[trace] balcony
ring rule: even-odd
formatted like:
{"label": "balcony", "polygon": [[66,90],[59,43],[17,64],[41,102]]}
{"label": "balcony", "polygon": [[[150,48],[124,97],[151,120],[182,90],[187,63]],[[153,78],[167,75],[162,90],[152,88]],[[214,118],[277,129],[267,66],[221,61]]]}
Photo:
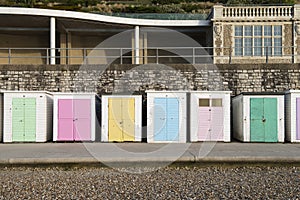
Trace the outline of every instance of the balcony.
{"label": "balcony", "polygon": [[218,6],[214,6],[214,15],[213,20],[228,21],[239,21],[260,20],[266,21],[270,20],[275,21],[285,20],[289,20],[293,18],[294,14],[294,6],[240,6],[222,6],[216,5]]}
{"label": "balcony", "polygon": [[[254,55],[250,56],[234,55],[234,47],[151,47],[140,49],[138,49],[140,55],[135,55],[136,50],[132,48],[58,48],[54,49],[48,48],[0,48],[0,64],[4,65],[9,64],[9,65],[32,64],[36,65],[43,64],[49,65],[51,59],[55,59],[57,64],[66,64],[70,65],[87,64],[95,65],[102,64],[152,64],[189,64],[236,63],[298,63],[300,59],[296,52],[297,48],[296,46],[278,46],[274,47],[265,48],[265,51],[259,56]],[[279,55],[275,54],[273,49],[278,48],[282,49],[282,53]],[[55,57],[51,56],[50,51],[55,50]],[[138,59],[139,63],[135,63]]]}

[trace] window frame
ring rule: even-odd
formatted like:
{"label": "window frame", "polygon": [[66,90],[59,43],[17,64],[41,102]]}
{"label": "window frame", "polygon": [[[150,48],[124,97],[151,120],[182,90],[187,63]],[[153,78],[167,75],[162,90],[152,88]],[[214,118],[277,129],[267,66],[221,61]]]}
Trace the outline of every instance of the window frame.
{"label": "window frame", "polygon": [[[283,46],[283,25],[273,24],[275,25],[252,24],[254,25],[234,25],[233,52],[234,57],[265,57],[267,53],[269,57],[280,57],[284,56]],[[250,46],[248,47],[245,46],[247,40],[249,44],[249,37],[252,41]],[[269,44],[268,40],[271,40],[271,45],[272,46],[268,47],[264,44]],[[250,32],[245,29],[249,30],[249,26],[253,35],[245,34]],[[256,46],[257,42],[260,39],[261,46]],[[267,31],[267,27],[271,27],[271,32]],[[237,41],[241,41],[239,46],[236,46]],[[261,27],[261,31],[257,31],[257,27]],[[239,34],[237,35],[236,33],[239,28]],[[258,35],[258,33],[259,32],[262,34]],[[252,49],[250,51],[249,47]],[[264,34],[269,33],[271,34]]]}

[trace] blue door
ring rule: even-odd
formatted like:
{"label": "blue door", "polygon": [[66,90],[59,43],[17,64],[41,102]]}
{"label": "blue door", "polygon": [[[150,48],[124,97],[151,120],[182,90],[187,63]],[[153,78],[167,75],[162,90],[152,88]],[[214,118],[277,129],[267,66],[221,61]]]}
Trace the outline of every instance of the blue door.
{"label": "blue door", "polygon": [[155,98],[154,101],[154,141],[165,141],[167,140],[166,133],[166,116],[167,111],[166,108],[166,98]]}
{"label": "blue door", "polygon": [[167,125],[166,123],[167,129],[167,141],[178,141],[179,131],[179,103],[177,98],[168,98],[167,101]]}
{"label": "blue door", "polygon": [[177,98],[155,98],[154,101],[154,106],[155,104],[154,111],[154,141],[178,141],[179,129],[179,102]]}

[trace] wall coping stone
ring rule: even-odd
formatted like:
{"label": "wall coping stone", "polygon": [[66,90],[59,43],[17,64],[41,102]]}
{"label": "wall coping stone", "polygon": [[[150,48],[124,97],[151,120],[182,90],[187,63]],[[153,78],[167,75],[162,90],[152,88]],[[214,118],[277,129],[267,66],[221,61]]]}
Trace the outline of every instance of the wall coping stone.
{"label": "wall coping stone", "polygon": [[[194,64],[196,65],[188,64],[172,64],[168,65],[162,65],[167,66],[176,70],[186,71],[209,70],[269,70],[273,69],[284,70],[300,70],[300,64],[215,64],[217,65],[211,64]],[[103,70],[107,71],[112,70],[123,71],[127,71],[140,65],[127,64],[119,65],[109,65],[111,66],[103,65],[0,65],[0,71],[67,71],[90,70]],[[143,69],[148,70],[154,69],[150,64],[143,66]]]}

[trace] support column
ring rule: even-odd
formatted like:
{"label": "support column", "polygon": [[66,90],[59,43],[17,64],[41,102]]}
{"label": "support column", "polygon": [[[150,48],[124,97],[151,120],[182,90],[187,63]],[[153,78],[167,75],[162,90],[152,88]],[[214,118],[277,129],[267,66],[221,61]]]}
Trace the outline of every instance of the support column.
{"label": "support column", "polygon": [[139,45],[139,37],[140,39],[139,34],[139,26],[135,26],[134,42],[135,59],[135,64],[139,64],[139,48],[140,50]]}
{"label": "support column", "polygon": [[51,17],[50,20],[50,63],[51,65],[55,65],[56,64],[55,59],[56,61],[55,54],[55,47],[56,42],[55,35],[56,32],[55,27],[56,29],[55,23],[56,19],[53,17]]}
{"label": "support column", "polygon": [[147,50],[148,46],[147,33],[146,31],[144,34],[143,42],[144,54],[143,53],[144,57],[143,61],[144,59],[144,62],[143,64],[148,64],[148,54]]}

